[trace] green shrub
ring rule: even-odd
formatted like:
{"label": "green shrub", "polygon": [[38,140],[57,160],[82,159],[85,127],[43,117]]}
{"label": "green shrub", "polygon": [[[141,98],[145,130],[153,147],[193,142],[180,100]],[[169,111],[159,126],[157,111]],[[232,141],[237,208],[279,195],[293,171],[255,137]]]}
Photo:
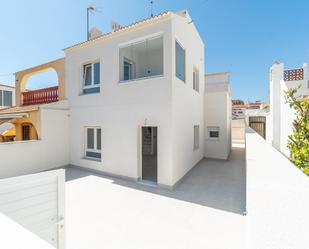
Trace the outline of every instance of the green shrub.
{"label": "green shrub", "polygon": [[300,86],[285,91],[285,97],[286,103],[288,103],[290,107],[294,110],[296,114],[296,118],[293,122],[293,134],[289,136],[288,145],[290,152],[290,160],[307,175],[309,176],[309,98],[304,98],[300,96],[295,96]]}

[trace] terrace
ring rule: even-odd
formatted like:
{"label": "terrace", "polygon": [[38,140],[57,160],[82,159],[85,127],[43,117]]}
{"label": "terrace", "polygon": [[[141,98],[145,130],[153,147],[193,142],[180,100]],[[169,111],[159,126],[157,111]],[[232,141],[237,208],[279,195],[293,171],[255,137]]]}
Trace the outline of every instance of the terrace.
{"label": "terrace", "polygon": [[[65,99],[65,78],[64,65],[66,59],[62,58],[57,60],[42,64],[25,70],[21,71],[15,73],[16,83],[16,105],[19,106],[32,105],[36,105],[50,103]],[[43,73],[49,72],[54,71],[58,80],[58,85],[45,87],[44,86],[38,89],[30,90],[27,89],[29,79],[33,76],[41,75]]]}
{"label": "terrace", "polygon": [[161,189],[117,178],[106,176],[85,170],[72,167],[66,168],[66,231],[67,249],[76,249],[87,248],[98,249],[104,247],[112,249],[119,248],[175,248],[179,249],[192,248],[199,248],[234,249],[245,248],[245,224],[246,220],[243,214],[245,210],[245,149],[234,147],[228,161],[211,159],[205,159],[195,166],[177,187],[173,190]]}
{"label": "terrace", "polygon": [[[273,248],[306,249],[309,242],[309,238],[305,234],[309,225],[308,208],[309,181],[307,177],[249,127],[246,131],[246,149],[242,143],[234,144],[229,160],[204,159],[189,172],[174,190],[163,189],[105,175],[74,167],[66,167],[66,182],[64,183],[64,171],[60,170],[44,172],[31,177],[39,177],[35,180],[40,183],[40,194],[38,198],[44,198],[43,207],[50,207],[45,198],[49,198],[52,185],[60,187],[58,179],[45,177],[63,172],[59,176],[64,185],[64,189],[60,188],[60,195],[65,204],[65,233],[66,249],[98,248],[175,248],[180,249],[191,248],[240,249],[238,248],[264,249]],[[9,206],[3,204],[8,193],[3,189],[0,193],[0,211]],[[45,232],[42,237],[56,245],[55,233],[50,234]],[[2,188],[10,188],[10,179],[3,179]],[[37,206],[32,210],[28,207],[21,212],[37,212],[41,207]],[[16,238],[16,232],[23,233],[13,227],[10,231]],[[14,178],[18,185],[27,186],[18,178]],[[41,184],[47,178],[48,188]],[[47,212],[53,211],[57,215],[57,209],[53,208]],[[46,196],[41,194],[46,188]],[[30,194],[29,189],[23,190]],[[27,180],[33,185],[33,180]],[[65,200],[63,193],[65,188]]]}

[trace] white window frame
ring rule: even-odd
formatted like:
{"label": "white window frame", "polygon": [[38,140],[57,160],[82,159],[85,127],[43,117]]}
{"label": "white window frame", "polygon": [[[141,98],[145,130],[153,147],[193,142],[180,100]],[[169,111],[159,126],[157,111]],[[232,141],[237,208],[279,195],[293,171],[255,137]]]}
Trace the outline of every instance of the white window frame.
{"label": "white window frame", "polygon": [[[102,159],[102,128],[98,126],[86,126],[84,129],[84,158],[90,159],[93,160],[101,161]],[[88,129],[93,129],[94,131],[94,149],[86,147],[88,146],[88,139],[87,134]],[[100,129],[101,131],[101,149],[98,149],[97,136],[97,130]],[[94,157],[88,156],[87,157],[87,152],[99,153],[101,154],[101,158]]]}
{"label": "white window frame", "polygon": [[[118,83],[121,85],[125,85],[126,83],[130,83],[134,81],[138,81],[142,80],[155,78],[164,77],[164,37],[163,32],[159,32],[157,33],[141,37],[122,43],[118,45],[118,56],[119,60],[118,65],[118,71],[119,79]],[[125,57],[124,58],[126,61],[132,64],[133,68],[132,74],[133,78],[128,80],[121,80],[120,67],[120,66],[123,67],[123,63],[120,59],[120,50],[136,44],[141,43],[145,41],[161,38],[162,36],[163,44],[163,62],[162,60],[163,66],[163,70],[162,74],[155,75],[151,76],[147,76],[138,78],[136,78],[136,62]]]}
{"label": "white window frame", "polygon": [[[200,126],[198,125],[194,125],[193,128],[193,149],[194,151],[199,149],[200,147]],[[197,135],[196,132],[196,127],[197,129]]]}
{"label": "white window frame", "polygon": [[[0,106],[7,107],[13,106],[13,92],[9,90],[3,89],[0,90],[1,98]],[[11,105],[4,105],[4,92],[9,92],[11,95]]]}
{"label": "white window frame", "polygon": [[[124,58],[123,62],[126,62],[127,63],[131,65],[131,70],[132,68],[131,72],[132,71],[130,76],[128,80],[123,80],[123,82],[130,81],[134,80],[135,78],[136,73],[136,69],[135,62],[125,57]],[[123,64],[123,72],[124,70],[124,63]]]}
{"label": "white window frame", "polygon": [[[207,127],[207,138],[210,140],[218,141],[220,138],[220,127],[218,126],[211,126]],[[218,137],[211,137],[210,134],[212,132],[218,132]]]}
{"label": "white window frame", "polygon": [[193,79],[193,89],[198,92],[199,92],[199,71],[197,67],[193,67],[193,75],[192,73]]}
{"label": "white window frame", "polygon": [[[100,87],[101,81],[101,64],[99,60],[95,60],[97,61],[93,61],[82,64],[82,89],[89,89],[93,88]],[[94,84],[94,64],[96,64],[99,63],[100,77],[100,82],[98,84]],[[91,72],[92,76],[91,81],[91,85],[86,86],[85,83],[85,68],[87,67],[91,67]]]}

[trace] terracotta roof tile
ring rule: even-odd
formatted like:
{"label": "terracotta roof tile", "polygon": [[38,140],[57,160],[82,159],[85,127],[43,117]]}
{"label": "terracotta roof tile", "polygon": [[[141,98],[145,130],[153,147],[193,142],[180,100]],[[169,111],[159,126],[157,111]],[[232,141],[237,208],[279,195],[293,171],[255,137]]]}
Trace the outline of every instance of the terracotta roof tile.
{"label": "terracotta roof tile", "polygon": [[33,111],[37,111],[39,108],[40,107],[36,105],[33,105],[29,106],[16,106],[9,108],[1,109],[0,111],[0,115],[5,114],[13,114],[29,112]]}

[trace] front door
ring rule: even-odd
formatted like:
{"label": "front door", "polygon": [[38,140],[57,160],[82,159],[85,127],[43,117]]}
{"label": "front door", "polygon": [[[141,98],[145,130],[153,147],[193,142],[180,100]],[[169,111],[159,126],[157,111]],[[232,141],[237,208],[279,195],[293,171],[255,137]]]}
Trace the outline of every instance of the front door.
{"label": "front door", "polygon": [[157,149],[157,127],[142,127],[142,180],[157,183],[157,154],[158,156]]}

